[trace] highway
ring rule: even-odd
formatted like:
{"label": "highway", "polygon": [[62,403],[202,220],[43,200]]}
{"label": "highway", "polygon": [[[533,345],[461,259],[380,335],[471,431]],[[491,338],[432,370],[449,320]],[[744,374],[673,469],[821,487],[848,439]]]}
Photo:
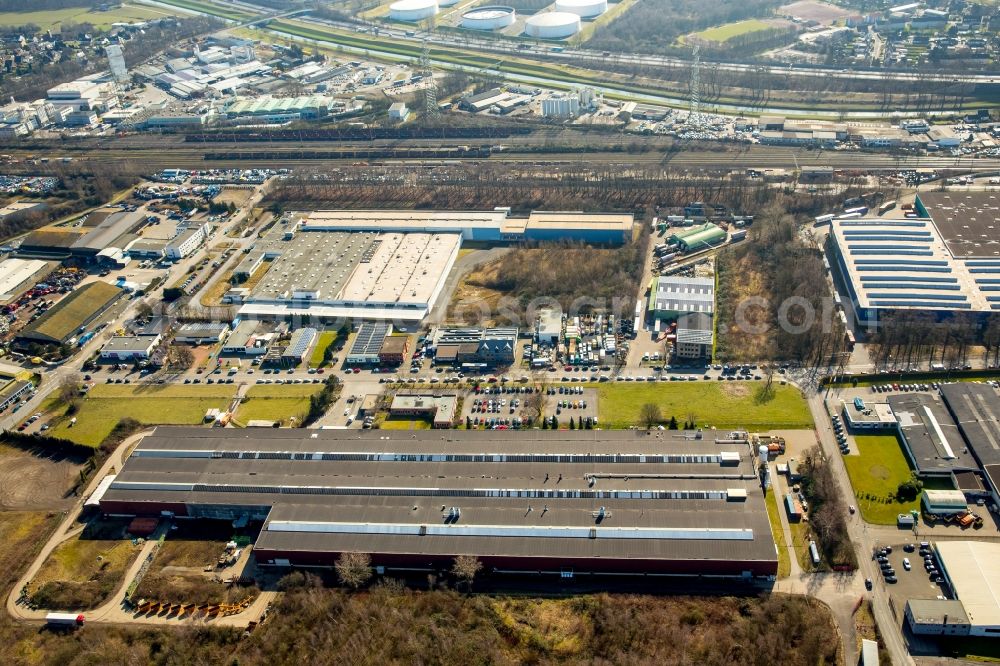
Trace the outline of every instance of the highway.
{"label": "highway", "polygon": [[[590,67],[593,74],[611,75],[606,66],[608,59],[642,66],[691,67],[686,61],[655,56],[604,55],[600,52],[574,49],[558,52],[537,47],[519,48],[499,41],[491,43],[464,35],[460,37],[438,32],[418,32],[410,36],[403,32],[390,30],[371,35],[373,25],[313,19],[305,22],[326,30],[329,40],[301,36],[269,25],[260,29],[282,39],[370,57],[374,55],[392,61],[409,61],[409,57],[396,53],[401,42],[412,48],[421,48],[424,40],[438,48],[454,48],[456,57],[492,52],[498,53],[497,66],[504,64],[503,55],[514,56],[529,63],[550,64],[552,59],[559,63]],[[726,114],[773,113],[802,117],[835,116],[839,118],[874,119],[898,115],[902,111],[898,107],[888,110],[865,110],[844,108],[844,102],[854,97],[849,93],[830,97],[836,100],[835,107],[827,109],[818,104],[807,105],[771,100],[766,107],[746,103],[714,102],[710,105],[715,112]],[[472,75],[489,75],[517,82],[559,89],[581,85],[579,80],[569,76],[541,77],[476,65],[470,66],[432,57],[428,58],[431,64],[443,70],[462,71]],[[685,94],[668,93],[661,87],[657,93],[639,92],[622,87],[627,81],[605,83],[598,77],[586,84],[596,92],[612,98],[678,108],[688,108],[689,100]],[[858,79],[884,80],[885,74],[877,72],[856,72],[852,70],[816,70],[778,66],[719,63],[720,70],[748,73],[767,73],[784,76],[798,75],[851,80]],[[993,85],[1000,81],[996,75],[971,75],[949,74],[929,81],[927,73],[892,72],[893,79],[919,81],[925,85],[963,83],[973,85]],[[329,30],[352,33],[370,42],[360,46],[338,42],[336,33]],[[952,115],[954,110],[912,108],[904,112],[926,116]]]}
{"label": "highway", "polygon": [[[628,54],[608,52],[591,49],[568,47],[556,52],[551,45],[533,45],[523,42],[480,39],[467,30],[460,35],[437,31],[385,29],[385,24],[336,22],[311,19],[312,22],[361,33],[370,32],[372,28],[380,28],[379,36],[421,44],[425,40],[436,45],[467,49],[471,47],[479,51],[515,54],[519,56],[531,55],[550,60],[579,63],[583,61],[598,65],[609,62],[633,64],[639,66],[659,66],[667,68],[691,68],[691,60],[650,54]],[[902,81],[918,81],[925,84],[945,83],[1000,84],[1000,73],[973,74],[954,72],[923,72],[861,68],[838,68],[803,66],[785,63],[771,65],[760,63],[739,63],[702,59],[701,66],[706,69],[743,73],[757,72],[785,76],[817,77],[850,80],[865,80],[880,81],[891,75],[892,79]]]}

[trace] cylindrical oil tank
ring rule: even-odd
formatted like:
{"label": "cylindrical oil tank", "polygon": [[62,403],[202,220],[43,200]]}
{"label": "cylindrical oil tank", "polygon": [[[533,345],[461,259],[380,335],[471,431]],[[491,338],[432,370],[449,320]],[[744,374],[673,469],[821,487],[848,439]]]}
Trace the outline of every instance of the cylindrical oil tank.
{"label": "cylindrical oil tank", "polygon": [[394,20],[410,22],[415,22],[427,19],[437,14],[439,10],[439,6],[437,0],[400,0],[390,5],[389,12],[390,19]]}
{"label": "cylindrical oil tank", "polygon": [[530,37],[546,39],[557,39],[569,37],[578,33],[581,28],[581,21],[578,15],[565,12],[546,12],[548,13],[537,14],[525,20],[525,34]]}
{"label": "cylindrical oil tank", "polygon": [[516,19],[516,13],[514,8],[506,6],[482,6],[463,13],[461,23],[463,28],[488,31],[500,29],[512,25]]}
{"label": "cylindrical oil tank", "polygon": [[575,14],[583,18],[590,18],[598,16],[606,12],[608,8],[607,0],[556,0],[555,5],[556,12],[563,12]]}

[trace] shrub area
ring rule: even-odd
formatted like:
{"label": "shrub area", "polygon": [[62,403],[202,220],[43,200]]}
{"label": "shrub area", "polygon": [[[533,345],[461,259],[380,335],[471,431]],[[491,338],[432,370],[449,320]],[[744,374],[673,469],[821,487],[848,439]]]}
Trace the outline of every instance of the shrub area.
{"label": "shrub area", "polygon": [[[839,663],[839,639],[827,607],[807,597],[776,595],[761,598],[624,595],[599,594],[560,599],[465,595],[452,591],[415,592],[390,582],[357,594],[311,586],[315,577],[305,576],[277,602],[266,624],[240,642],[239,631],[193,627],[186,631],[148,630],[98,626],[87,627],[86,651],[75,638],[36,632],[31,642],[43,648],[46,660],[52,663],[261,664],[314,663],[320,654],[324,663],[417,664],[517,664],[534,663],[698,664],[704,666],[744,664],[819,665]],[[9,653],[9,642],[0,651]]]}

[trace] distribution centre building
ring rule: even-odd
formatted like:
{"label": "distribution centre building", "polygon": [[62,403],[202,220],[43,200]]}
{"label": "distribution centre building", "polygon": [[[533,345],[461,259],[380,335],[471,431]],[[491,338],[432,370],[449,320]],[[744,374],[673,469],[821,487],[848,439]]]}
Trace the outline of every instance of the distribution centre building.
{"label": "distribution centre building", "polygon": [[753,454],[747,442],[682,441],[658,431],[370,431],[275,429],[215,429],[160,426],[142,440],[98,502],[107,515],[152,515],[264,522],[253,553],[261,566],[332,566],[341,552],[369,552],[374,566],[424,570],[449,569],[456,555],[476,555],[490,571],[548,573],[568,577],[589,572],[771,577],[777,573],[777,556]]}
{"label": "distribution centre building", "polygon": [[510,242],[575,241],[608,245],[624,245],[632,240],[634,220],[633,214],[533,211],[526,217],[513,216],[508,208],[503,207],[488,211],[347,210],[326,210],[309,213],[302,221],[302,230],[444,233],[461,233],[463,241]]}
{"label": "distribution centre building", "polygon": [[835,266],[860,324],[875,325],[887,314],[900,311],[920,312],[941,319],[957,312],[971,313],[981,319],[991,312],[1000,310],[1000,240],[995,233],[1000,220],[1000,200],[992,192],[948,193],[919,193],[914,205],[918,218],[896,219],[834,219],[831,223],[830,262]]}

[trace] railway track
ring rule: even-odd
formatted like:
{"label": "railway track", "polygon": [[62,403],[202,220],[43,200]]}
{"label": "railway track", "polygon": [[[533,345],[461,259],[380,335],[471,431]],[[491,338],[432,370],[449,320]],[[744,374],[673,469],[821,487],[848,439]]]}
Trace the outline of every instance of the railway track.
{"label": "railway track", "polygon": [[[1000,169],[1000,159],[981,159],[916,156],[895,156],[859,153],[781,150],[735,152],[673,151],[654,150],[642,153],[615,151],[573,152],[537,152],[513,149],[503,152],[459,151],[457,146],[445,147],[436,151],[420,148],[407,149],[369,146],[341,147],[334,151],[327,145],[302,147],[280,145],[233,148],[213,146],[213,150],[182,145],[165,148],[102,149],[82,151],[60,150],[58,155],[72,157],[74,162],[97,166],[132,162],[142,165],[144,170],[153,171],[164,168],[249,167],[262,166],[285,168],[321,165],[325,163],[349,164],[358,162],[423,165],[490,162],[552,165],[589,163],[593,164],[660,165],[665,167],[714,169],[771,168],[797,169],[806,166],[822,166],[866,171],[928,168],[967,171],[994,171]],[[25,151],[10,151],[12,157],[22,160],[32,153]]]}

